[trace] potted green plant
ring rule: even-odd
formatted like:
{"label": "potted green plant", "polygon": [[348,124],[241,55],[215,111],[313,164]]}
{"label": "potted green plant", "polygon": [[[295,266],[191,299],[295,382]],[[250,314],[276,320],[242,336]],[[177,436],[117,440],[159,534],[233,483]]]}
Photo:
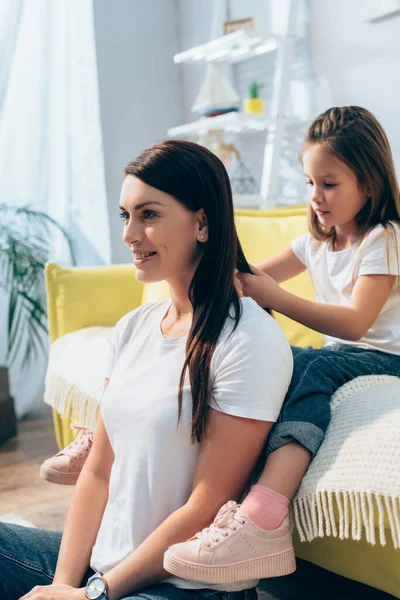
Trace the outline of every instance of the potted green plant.
{"label": "potted green plant", "polygon": [[76,264],[75,255],[72,241],[66,230],[46,213],[27,206],[15,207],[0,203],[0,284],[6,293],[7,301],[7,352],[4,365],[0,367],[0,442],[15,434],[15,413],[12,399],[9,393],[7,369],[22,351],[22,368],[27,368],[40,351],[47,352],[42,334],[47,332],[47,315],[44,270],[45,265],[49,260],[52,249],[53,232],[60,231],[68,244],[72,264]]}
{"label": "potted green plant", "polygon": [[260,90],[262,87],[258,82],[252,82],[249,87],[249,98],[244,100],[244,112],[251,114],[260,114],[264,112],[264,104],[263,100],[259,96]]}

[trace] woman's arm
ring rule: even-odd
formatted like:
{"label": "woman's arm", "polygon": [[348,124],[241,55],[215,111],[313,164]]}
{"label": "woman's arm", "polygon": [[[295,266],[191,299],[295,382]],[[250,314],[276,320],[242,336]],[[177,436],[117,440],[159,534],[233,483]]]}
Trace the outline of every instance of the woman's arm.
{"label": "woman's arm", "polygon": [[[53,583],[67,584],[75,588],[79,587],[89,564],[92,549],[97,535],[108,498],[109,477],[114,456],[104,425],[101,415],[99,415],[94,434],[94,442],[76,485],[76,489],[68,515],[62,539],[55,576]],[[104,393],[108,385],[110,379],[105,379]]]}
{"label": "woman's arm", "polygon": [[274,279],[277,283],[281,283],[292,278],[306,270],[306,266],[297,258],[290,245],[282,250],[282,251],[275,255],[258,263],[256,267]]}
{"label": "woman's arm", "polygon": [[325,334],[345,340],[356,341],[363,337],[376,320],[388,298],[392,288],[394,279],[392,275],[365,275],[358,277],[353,290],[350,303],[347,307],[308,301],[288,292],[282,288],[270,277],[259,270],[255,270],[255,275],[240,274],[240,278],[244,295],[253,297],[262,306],[267,306],[280,313],[310,328]]}
{"label": "woman's arm", "polygon": [[163,569],[163,556],[168,547],[176,543],[184,541],[209,524],[222,504],[231,499],[238,499],[242,492],[255,465],[273,423],[236,417],[210,409],[206,437],[201,443],[192,493],[186,504],[172,514],[129,556],[106,574],[105,578],[108,584],[110,600],[117,600],[132,592],[149,586],[171,575]]}

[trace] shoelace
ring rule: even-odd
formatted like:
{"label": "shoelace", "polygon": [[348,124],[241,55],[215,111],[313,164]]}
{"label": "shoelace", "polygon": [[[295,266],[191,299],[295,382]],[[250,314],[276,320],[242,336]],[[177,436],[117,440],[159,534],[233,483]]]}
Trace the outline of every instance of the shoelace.
{"label": "shoelace", "polygon": [[211,546],[210,541],[219,542],[223,537],[227,537],[229,534],[228,530],[233,531],[237,529],[237,522],[244,523],[243,519],[236,513],[240,507],[240,504],[238,504],[234,501],[230,501],[222,506],[215,518],[212,524],[195,535],[193,539],[201,539],[207,546]]}
{"label": "shoelace", "polygon": [[87,427],[73,424],[71,424],[71,429],[74,429],[78,431],[77,435],[71,444],[61,450],[59,454],[62,454],[74,457],[83,456],[83,450],[87,450],[87,448],[90,448],[93,442],[93,430]]}

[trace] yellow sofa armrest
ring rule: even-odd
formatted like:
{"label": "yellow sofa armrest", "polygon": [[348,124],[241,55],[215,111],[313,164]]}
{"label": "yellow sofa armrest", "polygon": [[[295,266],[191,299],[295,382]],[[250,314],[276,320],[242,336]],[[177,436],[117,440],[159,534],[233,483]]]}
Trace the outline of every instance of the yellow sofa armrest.
{"label": "yellow sofa armrest", "polygon": [[64,268],[54,263],[47,263],[45,269],[45,280],[47,297],[50,343],[65,334],[85,327],[96,326],[112,326],[125,314],[142,304],[143,285],[136,280],[133,264],[92,267],[80,267]]}

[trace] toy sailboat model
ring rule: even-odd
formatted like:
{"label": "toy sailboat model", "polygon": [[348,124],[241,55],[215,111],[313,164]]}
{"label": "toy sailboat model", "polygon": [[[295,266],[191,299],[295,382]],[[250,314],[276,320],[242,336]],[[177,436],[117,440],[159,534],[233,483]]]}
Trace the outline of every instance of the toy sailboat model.
{"label": "toy sailboat model", "polygon": [[209,64],[207,68],[207,72],[199,93],[193,106],[192,111],[197,112],[203,116],[214,116],[225,113],[238,110],[237,105],[239,101],[239,97],[225,77],[221,75],[220,71],[216,64]]}

